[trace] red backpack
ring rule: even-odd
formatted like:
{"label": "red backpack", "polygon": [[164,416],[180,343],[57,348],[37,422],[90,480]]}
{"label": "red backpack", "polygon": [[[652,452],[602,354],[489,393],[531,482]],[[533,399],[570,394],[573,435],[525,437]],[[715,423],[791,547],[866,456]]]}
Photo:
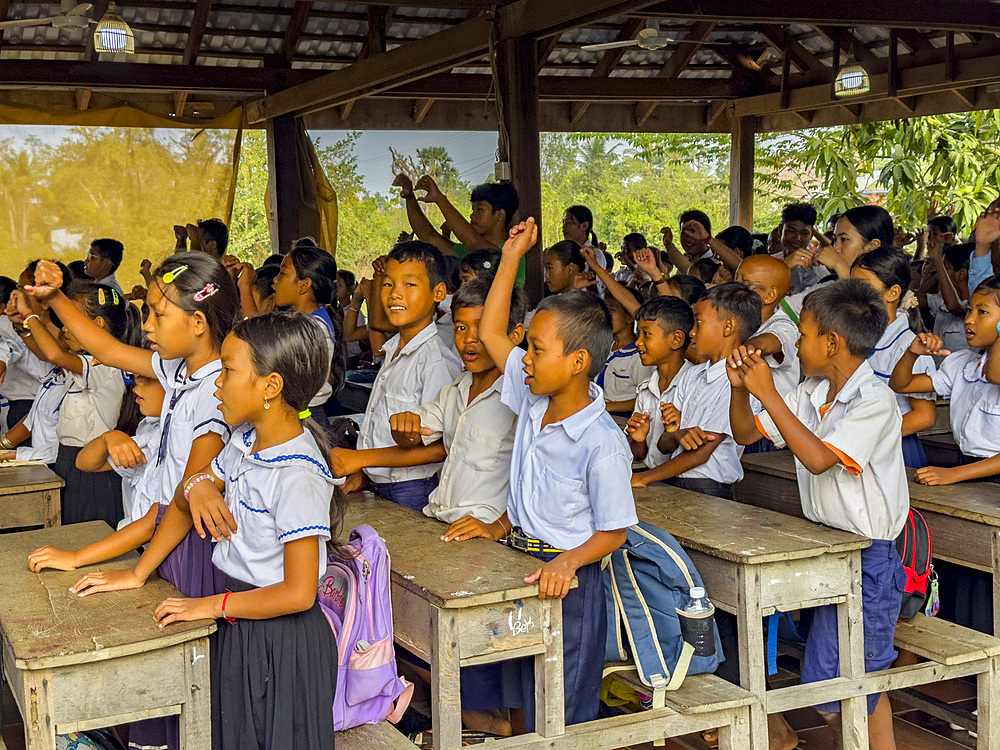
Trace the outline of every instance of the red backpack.
{"label": "red backpack", "polygon": [[932,540],[930,530],[924,518],[918,511],[911,509],[906,520],[903,530],[896,540],[896,545],[906,573],[906,580],[900,608],[899,621],[909,620],[922,611],[928,616],[936,615],[939,608],[937,577],[932,564]]}

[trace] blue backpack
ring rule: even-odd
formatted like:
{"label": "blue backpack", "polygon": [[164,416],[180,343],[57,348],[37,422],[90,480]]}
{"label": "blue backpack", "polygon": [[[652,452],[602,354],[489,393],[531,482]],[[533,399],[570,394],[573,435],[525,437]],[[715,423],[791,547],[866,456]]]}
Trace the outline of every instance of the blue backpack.
{"label": "blue backpack", "polygon": [[652,525],[641,523],[627,528],[627,542],[605,559],[603,566],[608,622],[606,662],[624,662],[632,659],[643,683],[658,692],[678,689],[687,674],[713,673],[724,659],[721,642],[712,612],[693,618],[682,611],[689,601],[691,587],[703,587],[703,582],[689,557],[669,533]]}

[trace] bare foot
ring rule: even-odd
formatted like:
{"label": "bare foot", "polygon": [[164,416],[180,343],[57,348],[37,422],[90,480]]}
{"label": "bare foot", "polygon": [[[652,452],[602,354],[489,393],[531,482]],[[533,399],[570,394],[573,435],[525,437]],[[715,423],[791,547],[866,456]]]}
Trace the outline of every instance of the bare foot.
{"label": "bare foot", "polygon": [[768,714],[769,750],[794,750],[798,745],[798,737],[781,714]]}
{"label": "bare foot", "polygon": [[465,728],[475,731],[479,731],[505,737],[512,736],[512,729],[510,720],[500,710],[484,711],[478,711],[462,710],[462,721]]}

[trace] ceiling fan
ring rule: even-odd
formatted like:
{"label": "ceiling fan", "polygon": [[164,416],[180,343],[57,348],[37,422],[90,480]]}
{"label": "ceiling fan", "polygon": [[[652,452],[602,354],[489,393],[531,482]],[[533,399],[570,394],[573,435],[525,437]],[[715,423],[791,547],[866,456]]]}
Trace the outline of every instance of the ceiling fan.
{"label": "ceiling fan", "polygon": [[584,45],[580,49],[587,51],[600,51],[619,48],[635,47],[646,50],[658,50],[675,44],[699,44],[703,46],[711,46],[736,44],[728,41],[708,42],[665,36],[660,34],[659,23],[656,19],[648,19],[644,28],[639,31],[637,38],[630,40]]}
{"label": "ceiling fan", "polygon": [[49,17],[11,20],[0,22],[0,31],[7,28],[39,26],[50,25],[55,28],[87,28],[89,24],[96,23],[88,17],[87,13],[92,7],[91,3],[78,3],[74,0],[61,0],[59,15]]}

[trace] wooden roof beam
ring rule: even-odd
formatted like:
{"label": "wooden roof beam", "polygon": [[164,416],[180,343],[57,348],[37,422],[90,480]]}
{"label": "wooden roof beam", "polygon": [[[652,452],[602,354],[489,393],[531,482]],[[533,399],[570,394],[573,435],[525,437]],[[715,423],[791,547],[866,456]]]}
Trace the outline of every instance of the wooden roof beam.
{"label": "wooden roof beam", "polygon": [[[207,26],[208,18],[213,0],[197,0],[189,32],[186,39],[184,51],[181,61],[181,65],[194,65],[198,57]],[[182,117],[185,109],[188,97],[188,90],[175,92],[175,117]]]}
{"label": "wooden roof beam", "polygon": [[[591,78],[607,78],[618,64],[628,48],[618,48],[604,51],[600,59],[589,74]],[[633,40],[645,24],[644,19],[636,18],[626,20],[614,41],[619,42]],[[571,122],[576,123],[583,116],[589,106],[588,102],[572,103]]]}
{"label": "wooden roof beam", "polygon": [[[716,27],[716,22],[710,21],[697,21],[685,34],[684,39],[692,42],[682,44],[672,53],[655,77],[662,79],[677,79],[680,73],[690,62],[699,49],[701,44]],[[636,117],[639,124],[646,122],[652,115],[660,102],[652,102],[645,104],[639,104],[636,113]]]}
{"label": "wooden roof beam", "polygon": [[805,72],[811,69],[822,68],[823,64],[817,56],[802,45],[783,28],[777,25],[769,24],[761,27],[760,32],[763,38],[777,51],[788,55],[799,70]]}
{"label": "wooden roof beam", "polygon": [[[9,10],[11,4],[11,0],[0,0],[0,21],[8,20]],[[0,29],[0,47],[2,47],[5,30]]]}
{"label": "wooden roof beam", "polygon": [[935,48],[920,32],[910,29],[897,29],[896,32],[901,42],[912,52],[924,52]]}
{"label": "wooden roof beam", "polygon": [[298,43],[307,23],[312,6],[310,1],[298,0],[293,7],[291,16],[285,29],[279,54],[286,65],[290,66],[297,49]]}

